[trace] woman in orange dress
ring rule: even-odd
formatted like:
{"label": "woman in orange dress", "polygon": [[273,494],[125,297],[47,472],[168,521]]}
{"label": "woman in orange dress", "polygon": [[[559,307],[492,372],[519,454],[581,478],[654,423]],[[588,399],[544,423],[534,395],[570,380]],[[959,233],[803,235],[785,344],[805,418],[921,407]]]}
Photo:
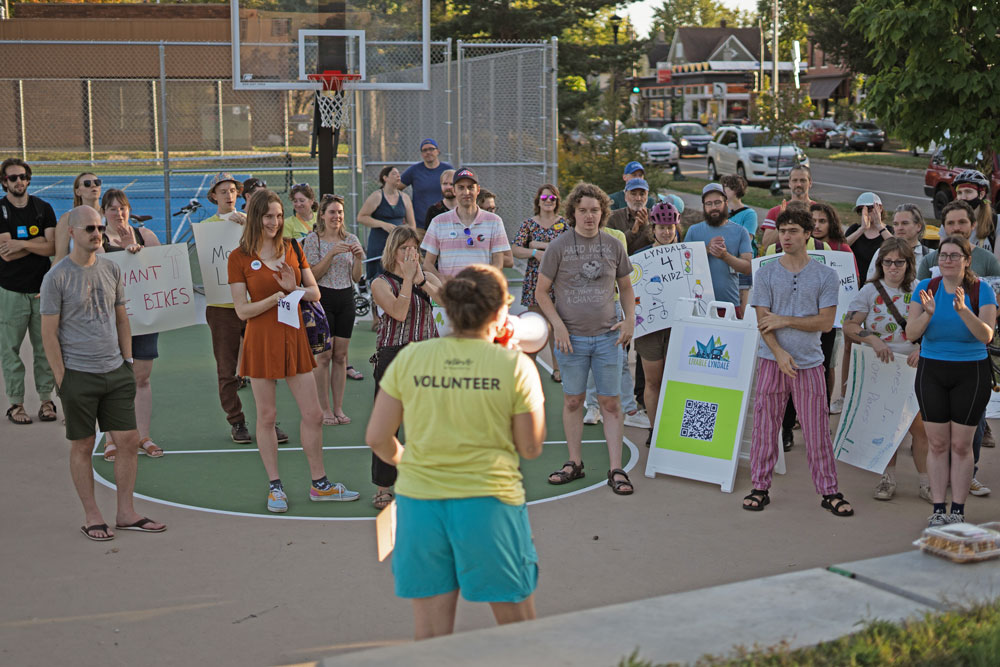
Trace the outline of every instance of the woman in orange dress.
{"label": "woman in orange dress", "polygon": [[294,290],[304,290],[303,300],[319,301],[320,292],[307,262],[297,243],[283,238],[284,218],[281,200],[273,191],[262,189],[252,196],[246,210],[247,219],[239,247],[232,252],[228,260],[228,276],[237,316],[247,322],[244,340],[244,350],[239,375],[250,378],[257,409],[256,427],[258,448],[269,479],[268,511],[280,513],[288,510],[287,498],[278,473],[277,444],[274,428],[276,416],[276,380],[284,379],[298,405],[301,415],[300,434],[312,481],[308,497],[314,501],[349,501],[358,499],[359,494],[327,479],[322,458],[322,414],[312,373],[315,363],[300,313],[298,317],[298,329],[278,321],[278,302]]}

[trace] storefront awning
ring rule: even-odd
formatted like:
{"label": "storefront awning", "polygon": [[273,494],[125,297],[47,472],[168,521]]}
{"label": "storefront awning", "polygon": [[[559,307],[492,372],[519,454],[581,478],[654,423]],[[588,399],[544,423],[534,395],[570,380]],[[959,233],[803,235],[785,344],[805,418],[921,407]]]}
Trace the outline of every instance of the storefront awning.
{"label": "storefront awning", "polygon": [[828,77],[813,80],[809,82],[809,95],[814,100],[822,100],[829,99],[836,88],[844,81],[844,77]]}

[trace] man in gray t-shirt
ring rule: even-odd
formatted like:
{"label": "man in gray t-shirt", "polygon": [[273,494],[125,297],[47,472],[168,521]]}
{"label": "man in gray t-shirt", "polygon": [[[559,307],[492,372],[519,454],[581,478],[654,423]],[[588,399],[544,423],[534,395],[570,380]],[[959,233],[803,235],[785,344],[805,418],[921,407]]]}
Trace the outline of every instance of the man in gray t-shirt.
{"label": "man in gray t-shirt", "polygon": [[760,361],[754,395],[754,418],[750,459],[753,489],[743,502],[743,509],[760,512],[770,501],[768,493],[778,453],[778,433],[788,398],[792,396],[801,425],[814,487],[823,497],[821,506],[840,518],[853,515],[853,509],[838,491],[826,396],[826,379],[819,333],[832,329],[838,302],[839,281],[836,271],[811,259],[805,249],[813,228],[812,215],[806,210],[789,208],[778,215],[777,228],[784,255],[762,266],[755,276],[750,303],[755,309],[761,334]]}
{"label": "man in gray t-shirt", "polygon": [[116,528],[146,532],[163,532],[167,526],[138,515],[133,505],[139,437],[136,427],[134,404],[136,387],[132,368],[131,333],[125,305],[123,284],[118,266],[96,254],[103,241],[104,226],[98,213],[88,206],[79,206],[70,212],[68,223],[74,249],[46,274],[41,286],[42,339],[66,417],[66,434],[71,443],[70,465],[71,475],[85,512],[84,535],[95,542],[113,539],[114,534],[105,522],[94,496],[91,458],[95,441],[95,424],[111,434],[118,448],[115,460],[115,478],[117,489]]}

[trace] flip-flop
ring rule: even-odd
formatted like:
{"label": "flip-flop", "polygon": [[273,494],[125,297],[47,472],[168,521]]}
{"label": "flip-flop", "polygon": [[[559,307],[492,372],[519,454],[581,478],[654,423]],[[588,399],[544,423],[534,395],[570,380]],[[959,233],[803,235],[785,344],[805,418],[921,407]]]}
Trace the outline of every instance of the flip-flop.
{"label": "flip-flop", "polygon": [[339,417],[334,416],[332,417],[323,417],[323,425],[340,425]]}
{"label": "flip-flop", "polygon": [[164,456],[164,450],[154,443],[151,438],[145,437],[140,442],[140,446],[139,453],[144,454],[152,458],[159,458]]}
{"label": "flip-flop", "polygon": [[81,531],[89,540],[101,542],[114,540],[114,535],[106,535],[105,537],[101,537],[91,534],[94,531],[101,531],[108,532],[108,528],[107,524],[97,524],[89,526],[81,526]]}
{"label": "flip-flop", "polygon": [[167,529],[166,525],[158,529],[145,528],[145,526],[155,522],[148,518],[143,518],[130,525],[124,525],[116,524],[116,529],[148,533],[159,533],[163,532]]}
{"label": "flip-flop", "polygon": [[363,374],[352,366],[348,365],[346,369],[346,373],[347,377],[353,380],[363,380],[364,376]]}
{"label": "flip-flop", "polygon": [[114,462],[117,448],[113,443],[108,443],[110,444],[106,444],[103,455],[103,459],[108,462]]}
{"label": "flip-flop", "polygon": [[351,418],[345,415],[345,416],[341,417],[337,417],[337,423],[341,425],[351,424]]}

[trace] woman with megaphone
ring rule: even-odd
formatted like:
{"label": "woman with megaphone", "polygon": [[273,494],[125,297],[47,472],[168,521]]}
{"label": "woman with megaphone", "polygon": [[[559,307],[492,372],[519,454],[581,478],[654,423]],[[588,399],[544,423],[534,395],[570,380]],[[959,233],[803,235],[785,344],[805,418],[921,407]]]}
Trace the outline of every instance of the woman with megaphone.
{"label": "woman with megaphone", "polygon": [[[524,338],[529,327],[514,326],[507,337],[509,295],[504,275],[492,265],[471,265],[443,284],[440,294],[452,330],[449,335],[405,346],[385,371],[367,430],[366,442],[381,460],[399,467],[396,485],[397,523],[393,570],[397,596],[413,599],[416,639],[453,633],[459,591],[469,601],[489,603],[499,625],[535,618],[533,594],[537,580],[537,556],[532,541],[519,462],[540,455],[545,432],[544,397],[536,366],[526,354],[496,342]],[[395,434],[404,422],[407,439],[405,450]]]}

